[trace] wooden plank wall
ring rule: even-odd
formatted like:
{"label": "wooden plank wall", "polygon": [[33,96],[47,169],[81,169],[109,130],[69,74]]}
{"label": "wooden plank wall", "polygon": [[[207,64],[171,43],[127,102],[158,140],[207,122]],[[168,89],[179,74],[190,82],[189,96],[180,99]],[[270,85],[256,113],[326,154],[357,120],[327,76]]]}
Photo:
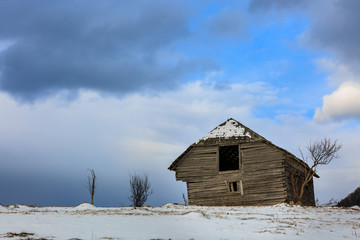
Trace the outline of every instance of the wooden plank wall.
{"label": "wooden plank wall", "polygon": [[[300,189],[302,184],[304,180],[305,173],[304,171],[304,167],[298,164],[297,164],[296,160],[293,159],[289,157],[287,157],[285,161],[285,176],[286,184],[287,198],[287,202],[293,201],[294,200],[293,193],[294,193],[292,180],[291,181],[291,176],[294,171],[296,171],[300,174],[297,187],[298,194],[300,193]],[[302,204],[305,205],[311,206],[315,206],[314,188],[313,184],[313,180],[311,180],[307,185],[307,186],[304,190],[304,192],[302,200]]]}
{"label": "wooden plank wall", "polygon": [[176,168],[176,180],[184,181],[204,176],[215,176],[218,172],[217,162],[218,146],[205,146],[203,147],[194,147],[185,157],[182,161]]}
{"label": "wooden plank wall", "polygon": [[[176,174],[177,180],[187,181],[188,194],[189,204],[200,205],[268,205],[286,202],[286,194],[284,160],[283,153],[277,149],[271,147],[264,143],[256,142],[250,142],[241,144],[242,165],[240,171],[230,171],[218,172],[218,167],[217,152],[218,146],[210,146],[194,147],[176,169]],[[233,182],[242,180],[244,195],[239,192],[229,192],[227,186],[227,182]]]}

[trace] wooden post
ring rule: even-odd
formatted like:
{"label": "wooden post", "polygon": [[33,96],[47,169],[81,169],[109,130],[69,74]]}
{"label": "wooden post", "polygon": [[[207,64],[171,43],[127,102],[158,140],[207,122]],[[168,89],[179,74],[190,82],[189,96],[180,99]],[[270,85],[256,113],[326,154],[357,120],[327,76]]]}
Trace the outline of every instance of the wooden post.
{"label": "wooden post", "polygon": [[242,180],[239,181],[240,185],[240,191],[242,197],[244,195],[243,191],[243,187]]}

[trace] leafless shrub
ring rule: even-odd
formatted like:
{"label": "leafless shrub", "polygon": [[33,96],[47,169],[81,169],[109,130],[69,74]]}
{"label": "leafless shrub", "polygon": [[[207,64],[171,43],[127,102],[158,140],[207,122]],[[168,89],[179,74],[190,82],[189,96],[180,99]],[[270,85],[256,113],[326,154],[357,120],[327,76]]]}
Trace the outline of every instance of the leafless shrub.
{"label": "leafless shrub", "polygon": [[320,203],[318,198],[316,198],[315,202],[315,206],[320,206]]}
{"label": "leafless shrub", "polygon": [[5,237],[7,238],[20,237],[24,237],[33,236],[34,234],[35,233],[20,232],[22,233],[9,232],[7,233],[6,233]]}
{"label": "leafless shrub", "polygon": [[333,198],[331,198],[328,202],[321,205],[321,206],[328,207],[332,207],[337,206],[338,202],[339,201]]}
{"label": "leafless shrub", "polygon": [[88,169],[88,170],[90,173],[90,175],[88,176],[84,185],[89,192],[91,196],[91,204],[94,204],[94,197],[95,191],[97,184],[97,177],[94,170],[92,169]]}
{"label": "leafless shrub", "polygon": [[153,192],[151,189],[151,185],[149,181],[148,176],[147,174],[134,174],[129,176],[130,188],[130,194],[129,199],[134,207],[142,207],[147,200],[147,199]]}
{"label": "leafless shrub", "polygon": [[184,193],[182,193],[182,197],[184,202],[184,205],[187,206],[188,205],[188,201]]}
{"label": "leafless shrub", "polygon": [[310,163],[310,169],[305,172],[305,176],[304,181],[301,186],[299,197],[299,201],[301,204],[302,197],[304,193],[304,189],[306,185],[310,182],[313,177],[316,173],[318,165],[327,165],[334,159],[340,157],[337,152],[341,149],[342,145],[337,143],[337,140],[333,141],[327,137],[323,139],[309,144],[306,148],[308,153],[305,157],[303,153],[299,148],[303,161]]}
{"label": "leafless shrub", "polygon": [[171,238],[167,239],[159,238],[154,238],[156,239],[151,238],[150,240],[173,240]]}

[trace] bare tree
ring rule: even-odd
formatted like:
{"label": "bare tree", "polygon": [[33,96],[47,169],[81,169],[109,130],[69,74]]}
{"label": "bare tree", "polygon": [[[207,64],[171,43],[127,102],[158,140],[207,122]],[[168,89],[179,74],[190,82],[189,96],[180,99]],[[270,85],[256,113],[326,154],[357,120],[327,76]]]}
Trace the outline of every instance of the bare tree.
{"label": "bare tree", "polygon": [[316,173],[318,165],[327,165],[334,159],[340,157],[337,152],[341,149],[342,145],[337,143],[337,140],[333,141],[329,138],[325,138],[321,140],[310,143],[306,148],[308,153],[305,157],[303,153],[299,148],[303,161],[310,163],[309,166],[311,165],[310,169],[305,171],[305,176],[304,181],[301,186],[299,197],[299,201],[301,202],[304,191],[305,186],[310,182],[313,177]]}
{"label": "bare tree", "polygon": [[144,203],[145,203],[147,199],[153,192],[151,189],[151,185],[149,181],[148,176],[147,174],[134,174],[129,176],[130,186],[130,195],[129,199],[132,203],[134,207],[142,207]]}
{"label": "bare tree", "polygon": [[87,178],[84,185],[89,192],[91,196],[91,204],[94,204],[94,200],[93,202],[96,187],[97,181],[97,177],[94,170],[93,169],[89,169],[87,170],[91,173],[90,174]]}
{"label": "bare tree", "polygon": [[186,194],[182,193],[183,201],[184,201],[184,205],[187,206],[188,204],[188,200],[185,195]]}

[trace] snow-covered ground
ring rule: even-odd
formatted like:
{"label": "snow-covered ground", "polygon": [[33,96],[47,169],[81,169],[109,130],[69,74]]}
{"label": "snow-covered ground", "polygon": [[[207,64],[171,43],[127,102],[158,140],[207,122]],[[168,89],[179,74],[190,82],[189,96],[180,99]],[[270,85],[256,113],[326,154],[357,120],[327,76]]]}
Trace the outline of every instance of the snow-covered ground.
{"label": "snow-covered ground", "polygon": [[[134,209],[130,207],[112,208],[95,207],[89,204],[82,204],[76,207],[31,207],[19,205],[4,207],[0,205],[0,239],[145,239],[308,239],[360,239],[360,208],[308,207],[291,206],[284,204],[265,207],[209,207],[187,206],[168,204],[161,207],[146,207]],[[17,235],[23,232],[22,237]]]}

